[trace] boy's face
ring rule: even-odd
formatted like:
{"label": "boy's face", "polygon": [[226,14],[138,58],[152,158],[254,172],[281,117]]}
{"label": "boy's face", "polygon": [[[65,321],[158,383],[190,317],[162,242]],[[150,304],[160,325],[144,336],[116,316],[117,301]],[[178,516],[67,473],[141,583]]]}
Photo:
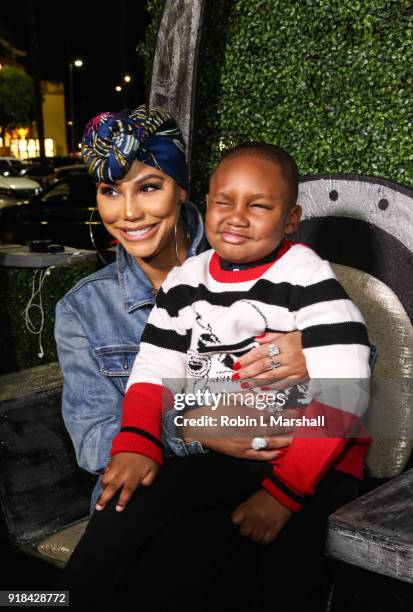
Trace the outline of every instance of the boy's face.
{"label": "boy's face", "polygon": [[271,161],[253,156],[246,155],[225,160],[218,167],[211,179],[208,193],[205,231],[208,241],[221,257],[234,263],[247,263],[256,261],[266,256],[278,246],[285,234],[294,232],[298,226],[301,215],[301,207],[288,205],[288,189],[279,166]]}

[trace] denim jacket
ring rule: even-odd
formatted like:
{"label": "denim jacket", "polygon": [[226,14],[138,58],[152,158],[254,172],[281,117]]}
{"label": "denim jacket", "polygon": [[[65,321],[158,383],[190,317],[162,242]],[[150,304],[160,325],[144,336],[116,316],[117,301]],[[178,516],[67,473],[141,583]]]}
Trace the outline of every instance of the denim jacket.
{"label": "denim jacket", "polygon": [[[122,402],[128,378],[138,351],[141,335],[154,302],[151,283],[134,259],[119,244],[116,261],[79,281],[56,305],[55,337],[60,365],[64,376],[62,411],[65,424],[74,445],[78,464],[91,473],[101,474],[109,461],[112,440],[120,428]],[[203,452],[202,445],[197,441],[186,444],[175,435],[174,411],[169,411],[163,422],[163,441],[165,454],[181,456]],[[192,240],[188,256],[194,255],[204,250],[203,225],[201,215],[191,203],[185,203],[183,211]],[[91,511],[101,492],[100,476],[92,494]]]}

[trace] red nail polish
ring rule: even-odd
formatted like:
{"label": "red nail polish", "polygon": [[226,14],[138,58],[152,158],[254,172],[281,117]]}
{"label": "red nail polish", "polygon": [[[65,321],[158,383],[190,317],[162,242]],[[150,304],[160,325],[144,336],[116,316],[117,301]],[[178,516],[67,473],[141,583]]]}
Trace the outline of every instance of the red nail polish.
{"label": "red nail polish", "polygon": [[241,364],[239,362],[235,362],[232,367],[233,370],[240,370],[241,368]]}
{"label": "red nail polish", "polygon": [[261,387],[260,389],[264,391],[271,390],[270,387]]}
{"label": "red nail polish", "polygon": [[255,337],[255,339],[261,339],[265,337],[266,333],[266,332],[263,333]]}
{"label": "red nail polish", "polygon": [[233,381],[238,380],[240,379],[240,375],[237,373],[236,373],[232,375],[231,380]]}
{"label": "red nail polish", "polygon": [[245,382],[244,382],[239,386],[244,389],[249,388],[249,383]]}

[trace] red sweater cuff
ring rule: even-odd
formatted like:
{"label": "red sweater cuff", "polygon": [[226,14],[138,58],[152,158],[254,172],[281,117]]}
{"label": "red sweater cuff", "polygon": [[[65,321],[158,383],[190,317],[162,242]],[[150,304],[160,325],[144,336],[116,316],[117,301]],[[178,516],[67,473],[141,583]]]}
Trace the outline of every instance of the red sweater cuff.
{"label": "red sweater cuff", "polygon": [[315,419],[319,416],[324,416],[325,420],[324,426],[316,426],[304,425],[297,428],[293,433],[293,440],[291,446],[285,449],[283,455],[270,462],[273,466],[273,474],[266,481],[265,488],[285,506],[294,511],[299,510],[305,498],[314,494],[316,486],[329,469],[336,466],[346,454],[346,448],[354,438],[345,437],[348,431],[350,435],[358,430],[363,433],[360,421],[356,416],[333,407],[314,401],[303,411],[305,416]]}
{"label": "red sweater cuff", "polygon": [[[284,506],[293,512],[297,512],[302,509],[303,503],[298,500],[298,495],[296,500],[291,498],[291,490],[288,494],[279,487],[284,485],[280,482],[278,486],[268,477],[262,481],[261,485],[267,492]],[[304,498],[301,499],[304,501]]]}
{"label": "red sweater cuff", "polygon": [[144,434],[126,431],[122,431],[117,434],[113,440],[110,455],[112,456],[121,452],[131,452],[144,455],[152,459],[162,466],[163,458],[162,448],[161,448],[160,444],[147,438]]}

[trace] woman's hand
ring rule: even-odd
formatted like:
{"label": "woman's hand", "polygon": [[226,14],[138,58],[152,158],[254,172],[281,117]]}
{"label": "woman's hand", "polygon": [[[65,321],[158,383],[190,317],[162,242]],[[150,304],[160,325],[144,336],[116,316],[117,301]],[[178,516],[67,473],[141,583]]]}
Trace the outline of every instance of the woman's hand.
{"label": "woman's hand", "polygon": [[[309,379],[309,377],[302,348],[300,330],[287,333],[267,333],[260,337],[256,337],[256,341],[261,345],[251,350],[237,361],[233,368],[238,377],[236,378],[245,384],[249,383],[249,388],[255,388],[262,385],[264,389],[272,389],[281,390]],[[271,359],[279,365],[276,369],[271,369],[268,349],[270,344],[276,345],[281,351],[277,356]]]}
{"label": "woman's hand", "polygon": [[[220,403],[216,410],[212,413],[210,407],[197,407],[184,415],[194,420],[212,415],[219,420],[222,415],[234,419],[236,424],[229,426],[216,426],[212,427],[186,424],[179,429],[177,435],[187,443],[195,441],[200,442],[203,446],[212,450],[238,458],[270,461],[283,454],[292,441],[292,437],[287,435],[295,430],[293,426],[273,425],[271,421],[271,414],[265,410],[260,411],[238,404],[234,406],[230,406]],[[256,450],[252,448],[252,439],[257,436],[264,438],[268,444],[265,449]],[[246,417],[259,419],[261,425],[238,425],[238,418],[246,418]],[[298,410],[287,408],[282,412],[283,418],[294,419],[298,414]],[[252,392],[251,391],[237,393],[238,396],[246,396]]]}
{"label": "woman's hand", "polygon": [[265,437],[267,444],[266,449],[256,450],[252,448],[252,438],[216,437],[210,437],[203,440],[199,440],[203,446],[220,453],[243,459],[249,459],[266,461],[270,461],[283,454],[283,452],[291,443],[292,437]]}
{"label": "woman's hand", "polygon": [[[230,406],[221,403],[213,413],[209,407],[197,407],[184,415],[196,421],[200,418],[213,416],[219,421],[224,416],[234,420],[235,424],[230,426],[205,426],[185,424],[180,429],[177,435],[187,443],[197,441],[211,450],[239,458],[269,461],[281,455],[291,443],[293,439],[287,435],[295,429],[291,426],[273,425],[271,421],[271,414],[265,410],[256,410],[239,404]],[[264,438],[267,442],[266,449],[256,450],[252,448],[252,439],[257,436]],[[261,423],[258,425],[248,425],[239,424],[238,418],[244,419],[254,417]],[[282,412],[284,418],[292,419],[297,416],[298,411],[294,409],[287,409]],[[240,392],[237,396],[245,396],[252,392]]]}
{"label": "woman's hand", "polygon": [[116,508],[117,511],[122,511],[130,500],[137,487],[141,485],[147,486],[153,483],[159,470],[158,464],[153,460],[143,455],[135,453],[122,452],[114,455],[107,466],[101,483],[104,490],[96,504],[95,508],[99,511],[104,509],[106,505],[112,498],[119,489],[122,489]]}

